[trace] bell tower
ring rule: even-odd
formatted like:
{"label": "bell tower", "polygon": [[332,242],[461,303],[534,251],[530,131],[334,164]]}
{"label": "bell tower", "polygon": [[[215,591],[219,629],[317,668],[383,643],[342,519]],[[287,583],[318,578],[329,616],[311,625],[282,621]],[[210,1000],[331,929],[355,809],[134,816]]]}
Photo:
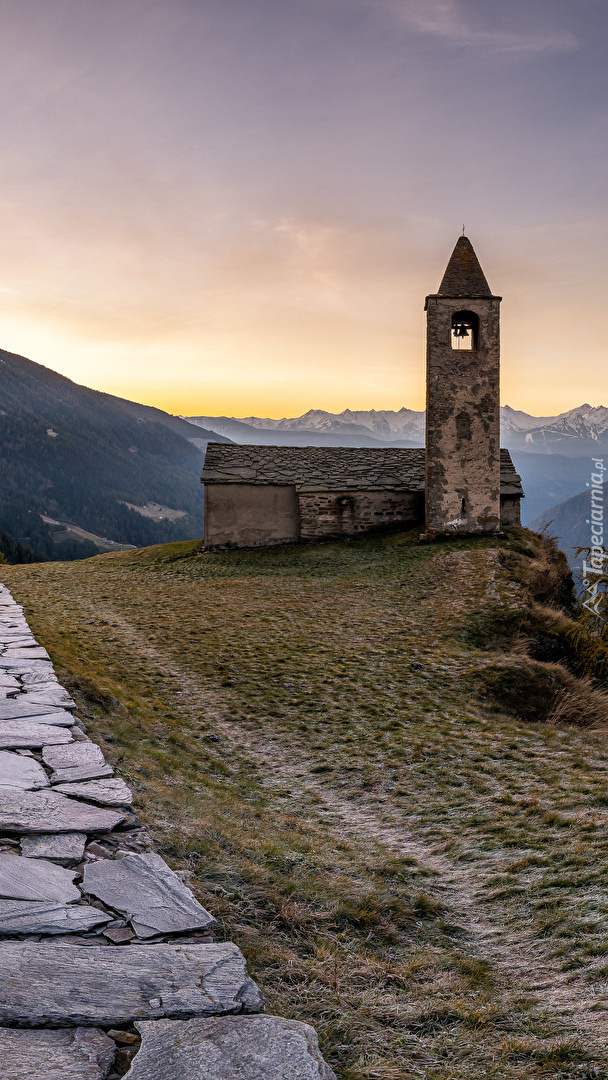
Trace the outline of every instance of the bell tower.
{"label": "bell tower", "polygon": [[458,239],[437,293],[427,296],[425,306],[427,314],[427,387],[425,504],[427,537],[442,534],[494,533],[500,530],[500,446],[499,391],[500,347],[499,312],[501,298],[492,294],[469,238],[463,235]]}

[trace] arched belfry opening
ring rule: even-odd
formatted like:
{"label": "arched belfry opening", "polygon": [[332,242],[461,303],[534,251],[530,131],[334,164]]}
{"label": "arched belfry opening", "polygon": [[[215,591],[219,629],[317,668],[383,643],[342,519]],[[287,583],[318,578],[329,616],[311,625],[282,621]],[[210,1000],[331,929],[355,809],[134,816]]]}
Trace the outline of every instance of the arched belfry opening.
{"label": "arched belfry opening", "polygon": [[451,345],[452,349],[460,351],[477,351],[479,346],[479,316],[472,311],[462,310],[454,313],[451,320]]}

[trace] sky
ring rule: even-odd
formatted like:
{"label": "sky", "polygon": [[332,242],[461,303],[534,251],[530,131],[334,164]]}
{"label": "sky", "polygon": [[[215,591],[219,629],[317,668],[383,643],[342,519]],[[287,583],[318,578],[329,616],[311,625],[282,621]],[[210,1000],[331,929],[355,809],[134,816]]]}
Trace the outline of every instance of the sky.
{"label": "sky", "polygon": [[229,0],[0,0],[0,345],[92,387],[187,415],[298,415],[309,409],[424,407],[424,296],[435,291],[464,224],[494,293],[502,295],[502,399],[513,407],[544,417],[582,404],[608,404],[606,300],[608,277],[608,0]]}

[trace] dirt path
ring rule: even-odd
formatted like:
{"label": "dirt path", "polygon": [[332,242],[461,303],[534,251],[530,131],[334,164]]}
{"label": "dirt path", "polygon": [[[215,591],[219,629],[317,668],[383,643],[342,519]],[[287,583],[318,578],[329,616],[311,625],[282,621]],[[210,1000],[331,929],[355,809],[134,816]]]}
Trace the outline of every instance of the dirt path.
{"label": "dirt path", "polygon": [[587,983],[562,971],[543,955],[538,940],[493,922],[482,909],[478,897],[481,892],[482,875],[472,867],[458,865],[401,827],[383,822],[373,808],[358,800],[356,804],[338,794],[307,771],[311,764],[291,746],[282,746],[278,739],[266,740],[244,732],[239,725],[223,721],[221,727],[233,742],[270,768],[267,784],[314,794],[320,802],[317,808],[320,817],[339,825],[341,834],[346,833],[356,840],[364,836],[397,855],[414,859],[437,875],[431,887],[449,907],[467,937],[467,945],[474,955],[489,962],[504,991],[534,995],[540,1007],[552,1013],[570,1028],[570,1033],[596,1039],[608,1038],[608,1000],[594,995]]}
{"label": "dirt path", "polygon": [[563,972],[543,954],[543,947],[537,938],[504,926],[488,916],[480,899],[484,881],[483,866],[455,863],[400,825],[383,821],[375,809],[358,796],[356,803],[343,796],[310,772],[313,763],[302,751],[275,735],[271,738],[246,730],[242,725],[224,720],[222,699],[208,688],[201,685],[191,671],[184,671],[170,655],[155,647],[123,617],[113,611],[111,617],[113,625],[128,646],[160,667],[187,692],[181,702],[185,720],[191,706],[199,718],[202,707],[235,750],[243,751],[265,767],[264,785],[315,796],[315,811],[321,819],[356,841],[364,838],[396,855],[413,859],[436,875],[429,888],[439,895],[466,936],[463,940],[466,950],[476,957],[488,961],[503,995],[532,995],[539,1005],[560,1022],[568,1037],[580,1036],[596,1043],[608,1039],[608,999],[595,994],[583,979]]}

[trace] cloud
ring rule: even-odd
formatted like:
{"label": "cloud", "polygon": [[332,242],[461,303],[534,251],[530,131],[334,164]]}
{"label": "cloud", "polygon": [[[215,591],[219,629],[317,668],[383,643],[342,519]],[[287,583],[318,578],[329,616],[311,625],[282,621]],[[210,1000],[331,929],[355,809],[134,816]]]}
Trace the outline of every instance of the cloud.
{"label": "cloud", "polygon": [[[511,54],[532,54],[546,52],[572,51],[578,48],[578,43],[574,35],[566,31],[521,32],[484,27],[475,21],[458,0],[383,0],[384,9],[406,26],[416,32],[441,39],[447,43],[462,46],[482,46],[493,51]],[[378,0],[373,0],[374,8]]]}

